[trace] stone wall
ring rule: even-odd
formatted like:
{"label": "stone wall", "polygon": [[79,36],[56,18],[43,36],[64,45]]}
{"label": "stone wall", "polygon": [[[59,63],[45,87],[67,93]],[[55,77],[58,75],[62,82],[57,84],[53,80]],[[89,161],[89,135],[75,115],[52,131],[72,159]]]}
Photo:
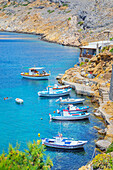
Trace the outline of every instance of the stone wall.
{"label": "stone wall", "polygon": [[111,80],[110,89],[110,93],[109,97],[111,101],[112,100],[113,102],[113,64],[112,66],[112,71]]}

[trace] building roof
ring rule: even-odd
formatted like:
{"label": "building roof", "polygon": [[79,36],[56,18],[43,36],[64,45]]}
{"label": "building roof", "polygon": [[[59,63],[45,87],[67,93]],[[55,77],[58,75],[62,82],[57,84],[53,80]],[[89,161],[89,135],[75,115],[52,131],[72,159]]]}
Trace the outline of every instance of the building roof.
{"label": "building roof", "polygon": [[33,68],[29,68],[29,70],[40,70],[45,68],[43,67],[31,67]]}
{"label": "building roof", "polygon": [[98,47],[102,47],[110,45],[113,45],[113,41],[99,41],[97,42],[92,42],[88,44],[90,45],[84,46],[80,46],[80,49],[97,49],[97,44],[98,46]]}

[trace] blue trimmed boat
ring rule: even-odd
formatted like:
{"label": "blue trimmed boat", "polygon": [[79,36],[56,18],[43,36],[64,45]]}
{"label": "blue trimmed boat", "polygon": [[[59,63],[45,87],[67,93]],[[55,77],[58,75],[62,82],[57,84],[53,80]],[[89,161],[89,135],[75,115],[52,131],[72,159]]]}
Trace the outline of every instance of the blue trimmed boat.
{"label": "blue trimmed boat", "polygon": [[90,113],[84,112],[77,112],[73,114],[71,114],[68,110],[62,109],[64,110],[57,112],[59,113],[53,114],[49,114],[50,120],[54,120],[67,121],[72,121],[86,119],[89,117]]}
{"label": "blue trimmed boat", "polygon": [[84,102],[86,100],[81,98],[80,99],[76,99],[72,98],[62,99],[62,97],[61,97],[57,100],[55,101],[58,102],[61,104],[79,104]]}
{"label": "blue trimmed boat", "polygon": [[79,106],[74,106],[72,104],[68,105],[68,108],[67,109],[70,113],[83,112],[87,111],[89,108],[89,106],[85,106],[77,107]]}
{"label": "blue trimmed boat", "polygon": [[62,96],[69,95],[72,89],[71,88],[67,89],[57,90],[53,90],[53,88],[49,87],[47,87],[47,90],[43,91],[39,91],[38,94],[38,96],[43,97],[57,97]]}
{"label": "blue trimmed boat", "polygon": [[46,138],[42,138],[42,144],[48,147],[56,148],[61,149],[74,149],[83,148],[83,146],[88,142],[86,141],[76,141],[71,138],[62,137],[62,134],[59,134],[58,136],[51,138],[53,139]]}

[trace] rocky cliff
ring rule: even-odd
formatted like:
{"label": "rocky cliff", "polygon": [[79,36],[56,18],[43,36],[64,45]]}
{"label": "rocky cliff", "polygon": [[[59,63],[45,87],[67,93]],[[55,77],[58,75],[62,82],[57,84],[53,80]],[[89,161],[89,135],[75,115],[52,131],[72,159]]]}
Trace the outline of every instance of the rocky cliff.
{"label": "rocky cliff", "polygon": [[107,33],[104,33],[104,31],[109,29],[111,32],[110,36],[112,39],[113,35],[113,0],[34,0],[9,0],[10,2],[3,0],[1,0],[0,5],[0,31],[8,31],[23,32],[30,33],[41,34],[43,39],[48,41],[55,42],[61,44],[74,46],[78,46],[82,43],[86,42],[90,42],[96,40],[103,40],[107,39]]}

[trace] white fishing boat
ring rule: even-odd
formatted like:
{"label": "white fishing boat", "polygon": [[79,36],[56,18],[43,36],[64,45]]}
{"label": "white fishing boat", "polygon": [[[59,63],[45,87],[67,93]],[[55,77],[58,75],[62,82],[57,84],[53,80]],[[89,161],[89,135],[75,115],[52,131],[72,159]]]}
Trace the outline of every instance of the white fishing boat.
{"label": "white fishing boat", "polygon": [[58,102],[61,104],[79,104],[84,102],[86,100],[81,98],[77,99],[71,98],[64,99],[63,100],[61,96],[58,100],[55,101]]}
{"label": "white fishing boat", "polygon": [[21,75],[23,78],[32,79],[36,80],[40,80],[43,79],[41,80],[48,79],[50,75],[51,74],[48,74],[45,70],[44,72],[45,68],[43,67],[31,67],[33,68],[29,68],[29,72],[22,72]]}
{"label": "white fishing boat", "polygon": [[15,99],[16,103],[21,104],[23,103],[23,99],[17,98]]}
{"label": "white fishing boat", "polygon": [[61,149],[74,149],[83,148],[83,146],[88,142],[86,141],[82,141],[80,140],[76,141],[71,138],[63,137],[62,134],[59,133],[59,135],[55,137],[51,138],[53,139],[47,138],[42,138],[42,144],[48,147],[56,148]]}
{"label": "white fishing boat", "polygon": [[86,119],[89,117],[90,113],[84,112],[80,112],[72,113],[72,114],[67,110],[63,109],[63,110],[58,112],[55,114],[49,114],[50,120],[54,120],[67,121],[72,121]]}
{"label": "white fishing boat", "polygon": [[89,108],[89,106],[80,106],[80,107],[72,105],[73,104],[69,104],[67,108],[70,113],[80,112],[84,112],[88,110]]}
{"label": "white fishing boat", "polygon": [[39,91],[38,94],[38,96],[43,97],[57,97],[62,96],[69,95],[71,91],[71,88],[69,89],[56,90],[52,90],[54,89],[50,87],[47,87],[47,90],[43,91]]}

